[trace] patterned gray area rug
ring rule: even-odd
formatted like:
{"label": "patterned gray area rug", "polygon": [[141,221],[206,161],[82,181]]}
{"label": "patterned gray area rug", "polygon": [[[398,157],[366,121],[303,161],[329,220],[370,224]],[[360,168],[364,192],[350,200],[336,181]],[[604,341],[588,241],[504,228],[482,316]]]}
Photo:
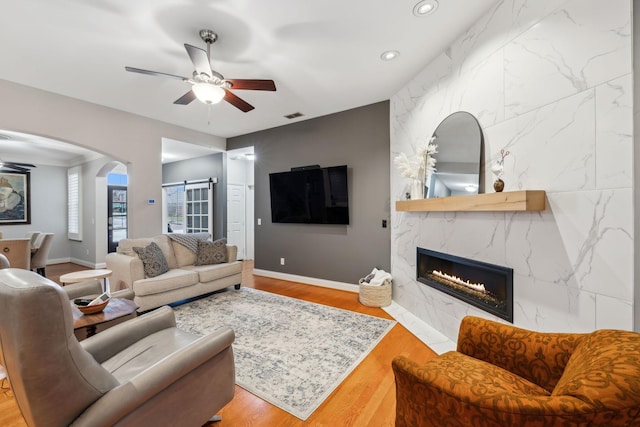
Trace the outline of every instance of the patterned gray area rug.
{"label": "patterned gray area rug", "polygon": [[235,330],[236,338],[233,346],[236,370],[236,382],[239,386],[305,421],[311,414],[353,370],[397,322],[247,288],[241,288],[212,295],[174,308],[178,326],[182,329],[198,334],[204,334],[226,324]]}

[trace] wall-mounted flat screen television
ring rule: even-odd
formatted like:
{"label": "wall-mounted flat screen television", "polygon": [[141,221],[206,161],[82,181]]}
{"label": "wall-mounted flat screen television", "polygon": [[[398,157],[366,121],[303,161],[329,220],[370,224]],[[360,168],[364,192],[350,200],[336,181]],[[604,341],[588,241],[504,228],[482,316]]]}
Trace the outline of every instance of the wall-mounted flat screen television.
{"label": "wall-mounted flat screen television", "polygon": [[347,166],[336,166],[323,168],[316,167],[269,174],[272,222],[277,223],[339,224],[349,224],[349,214],[347,172]]}

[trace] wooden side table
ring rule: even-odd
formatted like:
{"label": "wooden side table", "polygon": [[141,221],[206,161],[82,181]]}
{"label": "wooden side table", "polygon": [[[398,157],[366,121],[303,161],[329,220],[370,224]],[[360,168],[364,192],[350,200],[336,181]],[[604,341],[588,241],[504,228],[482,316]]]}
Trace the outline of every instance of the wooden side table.
{"label": "wooden side table", "polygon": [[64,274],[60,276],[60,281],[62,285],[80,282],[93,279],[103,279],[103,291],[109,291],[109,284],[108,279],[112,274],[112,270],[106,269],[95,269],[93,270],[83,270],[75,272]]}
{"label": "wooden side table", "polygon": [[74,323],[74,330],[76,337],[80,340],[90,337],[98,332],[98,327],[102,330],[106,329],[124,321],[128,320],[137,316],[136,311],[138,307],[133,301],[122,298],[111,298],[108,304],[102,312],[94,314],[84,314],[78,310],[73,301],[70,301]]}

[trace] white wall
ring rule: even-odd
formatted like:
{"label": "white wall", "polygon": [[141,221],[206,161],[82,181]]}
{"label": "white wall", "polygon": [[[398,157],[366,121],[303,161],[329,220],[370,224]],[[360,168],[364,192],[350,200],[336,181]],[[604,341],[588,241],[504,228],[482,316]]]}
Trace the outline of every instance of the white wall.
{"label": "white wall", "polygon": [[[454,111],[467,110],[478,118],[485,136],[485,159],[488,164],[503,147],[512,152],[505,162],[505,191],[520,189],[546,189],[548,209],[541,213],[397,213],[392,207],[392,271],[394,278],[394,300],[455,341],[461,317],[470,314],[499,319],[415,281],[415,251],[418,246],[514,268],[514,324],[538,330],[587,331],[599,328],[632,329],[633,320],[632,98],[630,0],[613,0],[605,4],[595,0],[503,0],[498,4],[391,99],[391,163],[398,152],[415,153],[417,141],[430,136],[441,120]],[[405,194],[409,183],[391,166],[391,206]],[[486,192],[492,191],[492,175],[486,167]]]}
{"label": "white wall", "polygon": [[198,132],[124,112],[5,81],[0,80],[0,92],[2,96],[0,103],[0,128],[39,135],[71,143],[98,151],[126,164],[129,177],[129,230],[131,238],[154,235],[163,231],[160,204],[148,205],[147,199],[161,200],[161,138],[165,137],[195,143],[222,150],[226,149],[226,139]]}
{"label": "white wall", "polygon": [[67,239],[67,168],[40,165],[30,171],[31,193],[31,224],[19,225],[0,225],[0,229],[3,233],[3,238],[23,238],[28,231],[39,231],[55,234],[49,256],[49,260],[64,262],[69,260],[70,243]]}

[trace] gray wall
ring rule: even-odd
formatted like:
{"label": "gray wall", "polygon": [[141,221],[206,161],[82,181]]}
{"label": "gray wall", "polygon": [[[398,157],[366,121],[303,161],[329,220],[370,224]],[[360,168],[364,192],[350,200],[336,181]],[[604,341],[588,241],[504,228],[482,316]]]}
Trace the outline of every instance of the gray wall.
{"label": "gray wall", "polygon": [[170,183],[186,181],[205,180],[209,178],[217,178],[218,182],[214,186],[214,199],[213,238],[216,239],[226,236],[226,189],[225,156],[223,153],[219,153],[197,158],[164,164],[162,168],[162,183]]}
{"label": "gray wall", "polygon": [[[390,228],[382,228],[381,222],[389,219],[389,103],[386,101],[306,121],[228,139],[227,150],[253,146],[256,154],[255,169],[255,219],[262,219],[262,225],[255,225],[255,268],[271,271],[354,284],[374,267],[390,270]],[[323,225],[272,224],[270,209],[269,173],[287,171],[292,167],[317,164],[322,167],[348,165],[350,222],[347,226]],[[286,265],[280,266],[280,257],[286,258]]]}

